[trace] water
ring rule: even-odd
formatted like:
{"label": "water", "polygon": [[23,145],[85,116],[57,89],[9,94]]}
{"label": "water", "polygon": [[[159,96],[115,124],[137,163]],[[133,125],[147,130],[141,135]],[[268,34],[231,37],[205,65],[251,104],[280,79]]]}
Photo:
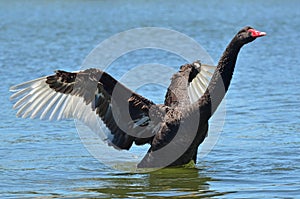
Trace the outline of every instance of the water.
{"label": "water", "polygon": [[[189,1],[133,1],[129,2],[117,1],[75,1],[0,1],[0,41],[1,91],[0,156],[0,196],[10,198],[30,198],[34,197],[53,198],[80,198],[84,197],[113,198],[133,197],[140,198],[175,197],[250,198],[296,198],[300,196],[300,137],[300,116],[299,107],[300,103],[299,54],[298,39],[300,30],[299,1],[211,1],[207,2]],[[216,145],[208,155],[200,159],[196,169],[167,169],[147,174],[128,174],[107,168],[89,154],[78,137],[73,121],[54,122],[15,118],[15,112],[9,99],[9,87],[20,82],[50,74],[57,69],[78,70],[84,58],[98,43],[115,34],[132,28],[150,26],[169,28],[179,31],[193,38],[203,46],[216,62],[233,34],[244,25],[250,25],[268,33],[267,37],[259,39],[244,47],[240,54],[233,80],[226,98],[227,104],[226,121],[221,135]],[[161,55],[158,51],[150,56],[142,52],[132,60],[120,58],[114,65],[127,67],[141,63],[142,60],[156,57],[158,64],[163,59],[165,64],[176,66],[183,64],[183,60],[170,55]],[[149,87],[141,93],[157,102],[161,102],[164,90],[155,92],[157,87]],[[115,77],[120,77],[120,70],[112,70]]]}

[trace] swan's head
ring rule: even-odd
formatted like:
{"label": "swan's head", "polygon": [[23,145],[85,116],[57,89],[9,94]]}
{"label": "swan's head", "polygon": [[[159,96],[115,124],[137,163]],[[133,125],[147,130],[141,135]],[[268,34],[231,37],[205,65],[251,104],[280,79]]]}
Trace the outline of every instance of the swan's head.
{"label": "swan's head", "polygon": [[261,37],[266,35],[266,33],[265,32],[261,32],[249,26],[246,26],[237,33],[236,37],[242,44],[246,44],[255,40],[256,38]]}

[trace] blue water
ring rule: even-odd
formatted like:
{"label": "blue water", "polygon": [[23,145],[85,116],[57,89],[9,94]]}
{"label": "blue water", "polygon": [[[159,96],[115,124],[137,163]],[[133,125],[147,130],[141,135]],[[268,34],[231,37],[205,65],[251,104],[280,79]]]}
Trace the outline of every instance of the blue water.
{"label": "blue water", "polygon": [[[138,198],[177,197],[248,198],[296,198],[300,196],[300,77],[299,45],[300,27],[299,1],[234,1],[127,1],[32,1],[0,1],[0,61],[1,73],[0,95],[1,99],[0,148],[0,198],[19,198],[46,197],[71,198],[122,198],[133,197]],[[138,27],[160,27],[173,29],[190,36],[202,45],[216,62],[229,41],[236,32],[245,25],[250,25],[269,34],[265,38],[260,38],[244,47],[239,56],[233,80],[226,98],[226,118],[222,133],[216,145],[208,155],[200,159],[196,169],[163,170],[144,174],[128,174],[106,167],[87,152],[79,138],[73,120],[54,122],[16,118],[9,97],[9,87],[15,84],[52,73],[55,69],[78,70],[83,60],[92,49],[102,41],[119,32]],[[144,57],[157,57],[155,61],[165,60],[164,64],[179,66],[184,63],[182,59],[163,55],[158,51],[150,56],[146,52],[134,57],[133,61],[120,58],[113,66],[128,67],[128,63],[134,65],[144,62]],[[157,87],[149,87],[140,93],[160,103],[165,90],[156,91]],[[111,70],[116,77],[120,77],[120,70]]]}

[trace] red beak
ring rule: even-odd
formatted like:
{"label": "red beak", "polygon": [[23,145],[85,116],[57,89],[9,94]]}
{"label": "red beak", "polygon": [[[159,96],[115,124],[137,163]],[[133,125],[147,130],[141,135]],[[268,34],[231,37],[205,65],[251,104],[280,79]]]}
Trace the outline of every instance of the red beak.
{"label": "red beak", "polygon": [[257,37],[261,37],[266,35],[266,32],[261,32],[254,29],[249,29],[248,32],[251,32],[251,36],[255,38]]}

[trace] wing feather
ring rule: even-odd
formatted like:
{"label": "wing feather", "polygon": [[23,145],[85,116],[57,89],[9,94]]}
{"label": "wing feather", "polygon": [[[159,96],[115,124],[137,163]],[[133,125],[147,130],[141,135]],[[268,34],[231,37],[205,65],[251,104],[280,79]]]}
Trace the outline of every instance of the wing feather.
{"label": "wing feather", "polygon": [[206,90],[209,84],[211,78],[216,68],[216,66],[207,65],[205,64],[201,64],[201,66],[200,71],[192,81],[188,87],[188,93],[191,103],[193,103],[200,99]]}
{"label": "wing feather", "polygon": [[49,110],[53,109],[53,108],[57,101],[61,96],[61,95],[59,92],[58,94],[53,91],[51,92],[53,92],[52,96],[53,94],[52,98],[50,102],[47,106],[44,107],[46,108],[43,107],[44,110],[40,117],[40,119],[50,119],[49,115],[47,118],[47,116],[51,111]]}
{"label": "wing feather", "polygon": [[52,90],[46,90],[48,91],[44,92],[43,96],[40,97],[39,99],[40,99],[37,104],[37,106],[33,113],[31,114],[31,118],[33,119],[37,117],[41,113],[43,109],[46,105],[47,104],[48,104],[51,99],[51,97],[56,93],[52,92],[50,91]]}
{"label": "wing feather", "polygon": [[[82,71],[69,73],[64,71],[58,71],[53,75],[36,79],[11,87],[10,91],[14,92],[11,97],[11,100],[17,100],[13,108],[18,109],[17,116],[25,118],[29,117],[34,118],[39,117],[40,119],[59,120],[73,118],[80,120],[87,125],[94,131],[99,131],[99,121],[95,118],[100,117],[104,126],[109,129],[112,135],[102,136],[103,139],[112,138],[111,145],[121,149],[129,149],[134,141],[141,143],[147,143],[153,138],[145,139],[143,137],[143,142],[138,138],[122,130],[119,126],[120,123],[128,126],[128,130],[134,129],[138,126],[149,125],[149,112],[150,108],[154,103],[139,95],[130,90],[106,73],[97,69],[89,69]],[[122,94],[118,100],[115,100],[114,108],[119,115],[113,114],[112,103],[112,97],[113,89],[118,83],[118,91]],[[132,113],[134,124],[128,122],[131,118],[124,119],[126,113],[120,109],[124,109],[123,104],[129,104],[129,113]],[[148,118],[146,123],[145,116]],[[152,129],[150,126],[148,129]]]}

